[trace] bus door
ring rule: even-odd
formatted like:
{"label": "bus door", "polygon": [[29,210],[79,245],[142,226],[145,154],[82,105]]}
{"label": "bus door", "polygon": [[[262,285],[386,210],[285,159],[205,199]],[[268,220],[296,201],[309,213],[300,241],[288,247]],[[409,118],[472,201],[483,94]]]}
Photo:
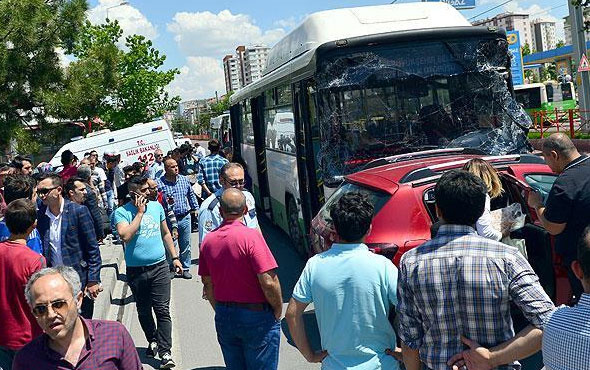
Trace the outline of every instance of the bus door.
{"label": "bus door", "polygon": [[[260,199],[257,199],[257,204],[270,219],[272,219],[271,210],[270,192],[269,187],[265,145],[266,139],[266,129],[262,113],[263,109],[263,96],[259,96],[252,99],[251,100],[253,127],[255,132],[254,137],[254,142],[256,157],[257,178],[259,186],[258,193]],[[255,176],[254,174],[250,174],[251,176]]]}
{"label": "bus door", "polygon": [[316,159],[320,146],[319,125],[316,112],[315,100],[313,94],[313,85],[311,80],[308,80],[299,82],[294,85],[295,121],[297,165],[299,177],[299,187],[302,210],[305,228],[305,233],[307,236],[311,221],[317,213],[324,202],[323,196],[323,184],[321,181],[321,174],[320,167]]}

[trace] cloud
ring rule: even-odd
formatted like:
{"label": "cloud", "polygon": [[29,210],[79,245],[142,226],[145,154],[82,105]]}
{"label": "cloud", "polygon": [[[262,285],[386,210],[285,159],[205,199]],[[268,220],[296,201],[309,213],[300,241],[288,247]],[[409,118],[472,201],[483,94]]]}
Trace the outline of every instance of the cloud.
{"label": "cloud", "polygon": [[64,49],[60,47],[54,49],[59,59],[60,64],[63,68],[68,67],[70,63],[74,60],[74,57],[66,54]]}
{"label": "cloud", "polygon": [[186,58],[186,64],[180,68],[180,73],[175,79],[167,88],[170,94],[174,96],[179,95],[184,100],[211,97],[218,91],[219,95],[225,94],[225,89],[224,74],[221,60],[215,58],[198,56],[191,56]]}
{"label": "cloud", "polygon": [[[246,14],[232,14],[230,10],[223,10],[216,14],[207,11],[195,13],[183,12],[176,13],[172,22],[167,25],[167,30],[173,34],[176,42],[182,53],[188,56],[202,56],[221,59],[226,54],[234,53],[237,46],[242,45],[263,44],[271,47],[286,34],[285,29],[280,27],[264,31]],[[284,26],[289,22],[285,21]]]}
{"label": "cloud", "polygon": [[128,36],[134,34],[142,35],[149,39],[154,39],[158,37],[157,27],[152,24],[139,10],[130,4],[118,6],[122,2],[119,0],[99,0],[99,4],[87,12],[88,18],[92,24],[101,24],[106,22],[108,8],[108,18],[111,20],[117,20],[123,31],[123,40]]}

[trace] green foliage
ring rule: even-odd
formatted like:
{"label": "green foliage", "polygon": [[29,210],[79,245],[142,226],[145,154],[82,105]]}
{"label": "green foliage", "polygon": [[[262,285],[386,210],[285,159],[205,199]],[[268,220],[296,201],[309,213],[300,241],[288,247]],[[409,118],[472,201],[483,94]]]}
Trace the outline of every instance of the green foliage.
{"label": "green foliage", "polygon": [[565,41],[561,40],[559,40],[556,45],[556,48],[559,48],[565,46]]}
{"label": "green foliage", "polygon": [[45,122],[44,102],[43,98],[46,92],[63,85],[63,74],[56,48],[60,48],[72,53],[77,34],[82,26],[88,6],[86,0],[55,0],[51,1],[37,0],[1,0],[0,5],[0,148],[6,147],[15,136],[22,132],[23,124],[35,120],[41,125]]}
{"label": "green foliage", "polygon": [[175,108],[180,101],[180,97],[172,97],[165,91],[165,87],[174,80],[175,75],[180,73],[176,68],[166,71],[158,70],[167,58],[152,46],[152,42],[139,35],[128,36],[125,44],[129,51],[122,53],[117,69],[119,82],[116,93],[112,96],[113,101],[105,115],[105,121],[111,121],[114,128],[120,128],[127,127],[139,122],[145,122]]}
{"label": "green foliage", "polygon": [[[574,139],[583,139],[585,140],[590,139],[590,133],[576,132],[574,134]],[[540,139],[541,135],[540,131],[532,131],[528,133],[528,139]],[[546,138],[550,136],[553,132],[549,132],[545,131],[544,133],[543,131],[543,138]],[[561,131],[568,136],[570,136],[570,135],[569,131]]]}
{"label": "green foliage", "polygon": [[222,114],[230,109],[230,99],[231,95],[235,92],[232,91],[227,94],[217,103],[212,105],[211,108],[215,116]]}
{"label": "green foliage", "polygon": [[522,55],[525,56],[531,54],[530,44],[526,43],[521,48]]}

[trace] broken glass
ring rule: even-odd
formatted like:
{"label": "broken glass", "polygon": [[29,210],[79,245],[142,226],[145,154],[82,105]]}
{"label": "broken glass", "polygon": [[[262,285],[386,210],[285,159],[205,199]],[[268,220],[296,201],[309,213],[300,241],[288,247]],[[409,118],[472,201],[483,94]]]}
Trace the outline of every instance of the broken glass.
{"label": "broken glass", "polygon": [[511,94],[508,81],[510,61],[505,38],[495,37],[484,39],[474,37],[442,41],[428,41],[367,46],[363,48],[347,48],[335,49],[319,59],[317,81],[317,99],[322,140],[318,158],[325,179],[350,173],[372,159],[399,154],[439,148],[462,147],[476,148],[490,155],[520,153],[531,151],[526,135],[531,123],[530,118]]}

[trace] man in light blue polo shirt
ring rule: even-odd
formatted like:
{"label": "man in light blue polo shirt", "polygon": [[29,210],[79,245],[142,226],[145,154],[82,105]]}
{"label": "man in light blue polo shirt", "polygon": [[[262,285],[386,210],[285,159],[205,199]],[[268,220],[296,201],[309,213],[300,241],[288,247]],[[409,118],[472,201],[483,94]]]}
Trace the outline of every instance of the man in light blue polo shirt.
{"label": "man in light blue polo shirt", "polygon": [[[313,257],[308,261],[295,287],[287,309],[286,317],[292,337],[298,349],[309,362],[322,362],[322,369],[353,369],[358,370],[399,369],[397,360],[391,354],[396,347],[396,336],[388,318],[389,312],[397,302],[396,294],[398,270],[391,261],[384,257],[371,253],[363,242],[366,236],[370,231],[373,212],[373,206],[365,195],[358,193],[349,193],[341,197],[332,207],[330,211],[336,234],[336,243],[327,251]],[[323,352],[315,352],[311,349],[304,328],[302,316],[305,308],[313,302],[315,308]]]}

